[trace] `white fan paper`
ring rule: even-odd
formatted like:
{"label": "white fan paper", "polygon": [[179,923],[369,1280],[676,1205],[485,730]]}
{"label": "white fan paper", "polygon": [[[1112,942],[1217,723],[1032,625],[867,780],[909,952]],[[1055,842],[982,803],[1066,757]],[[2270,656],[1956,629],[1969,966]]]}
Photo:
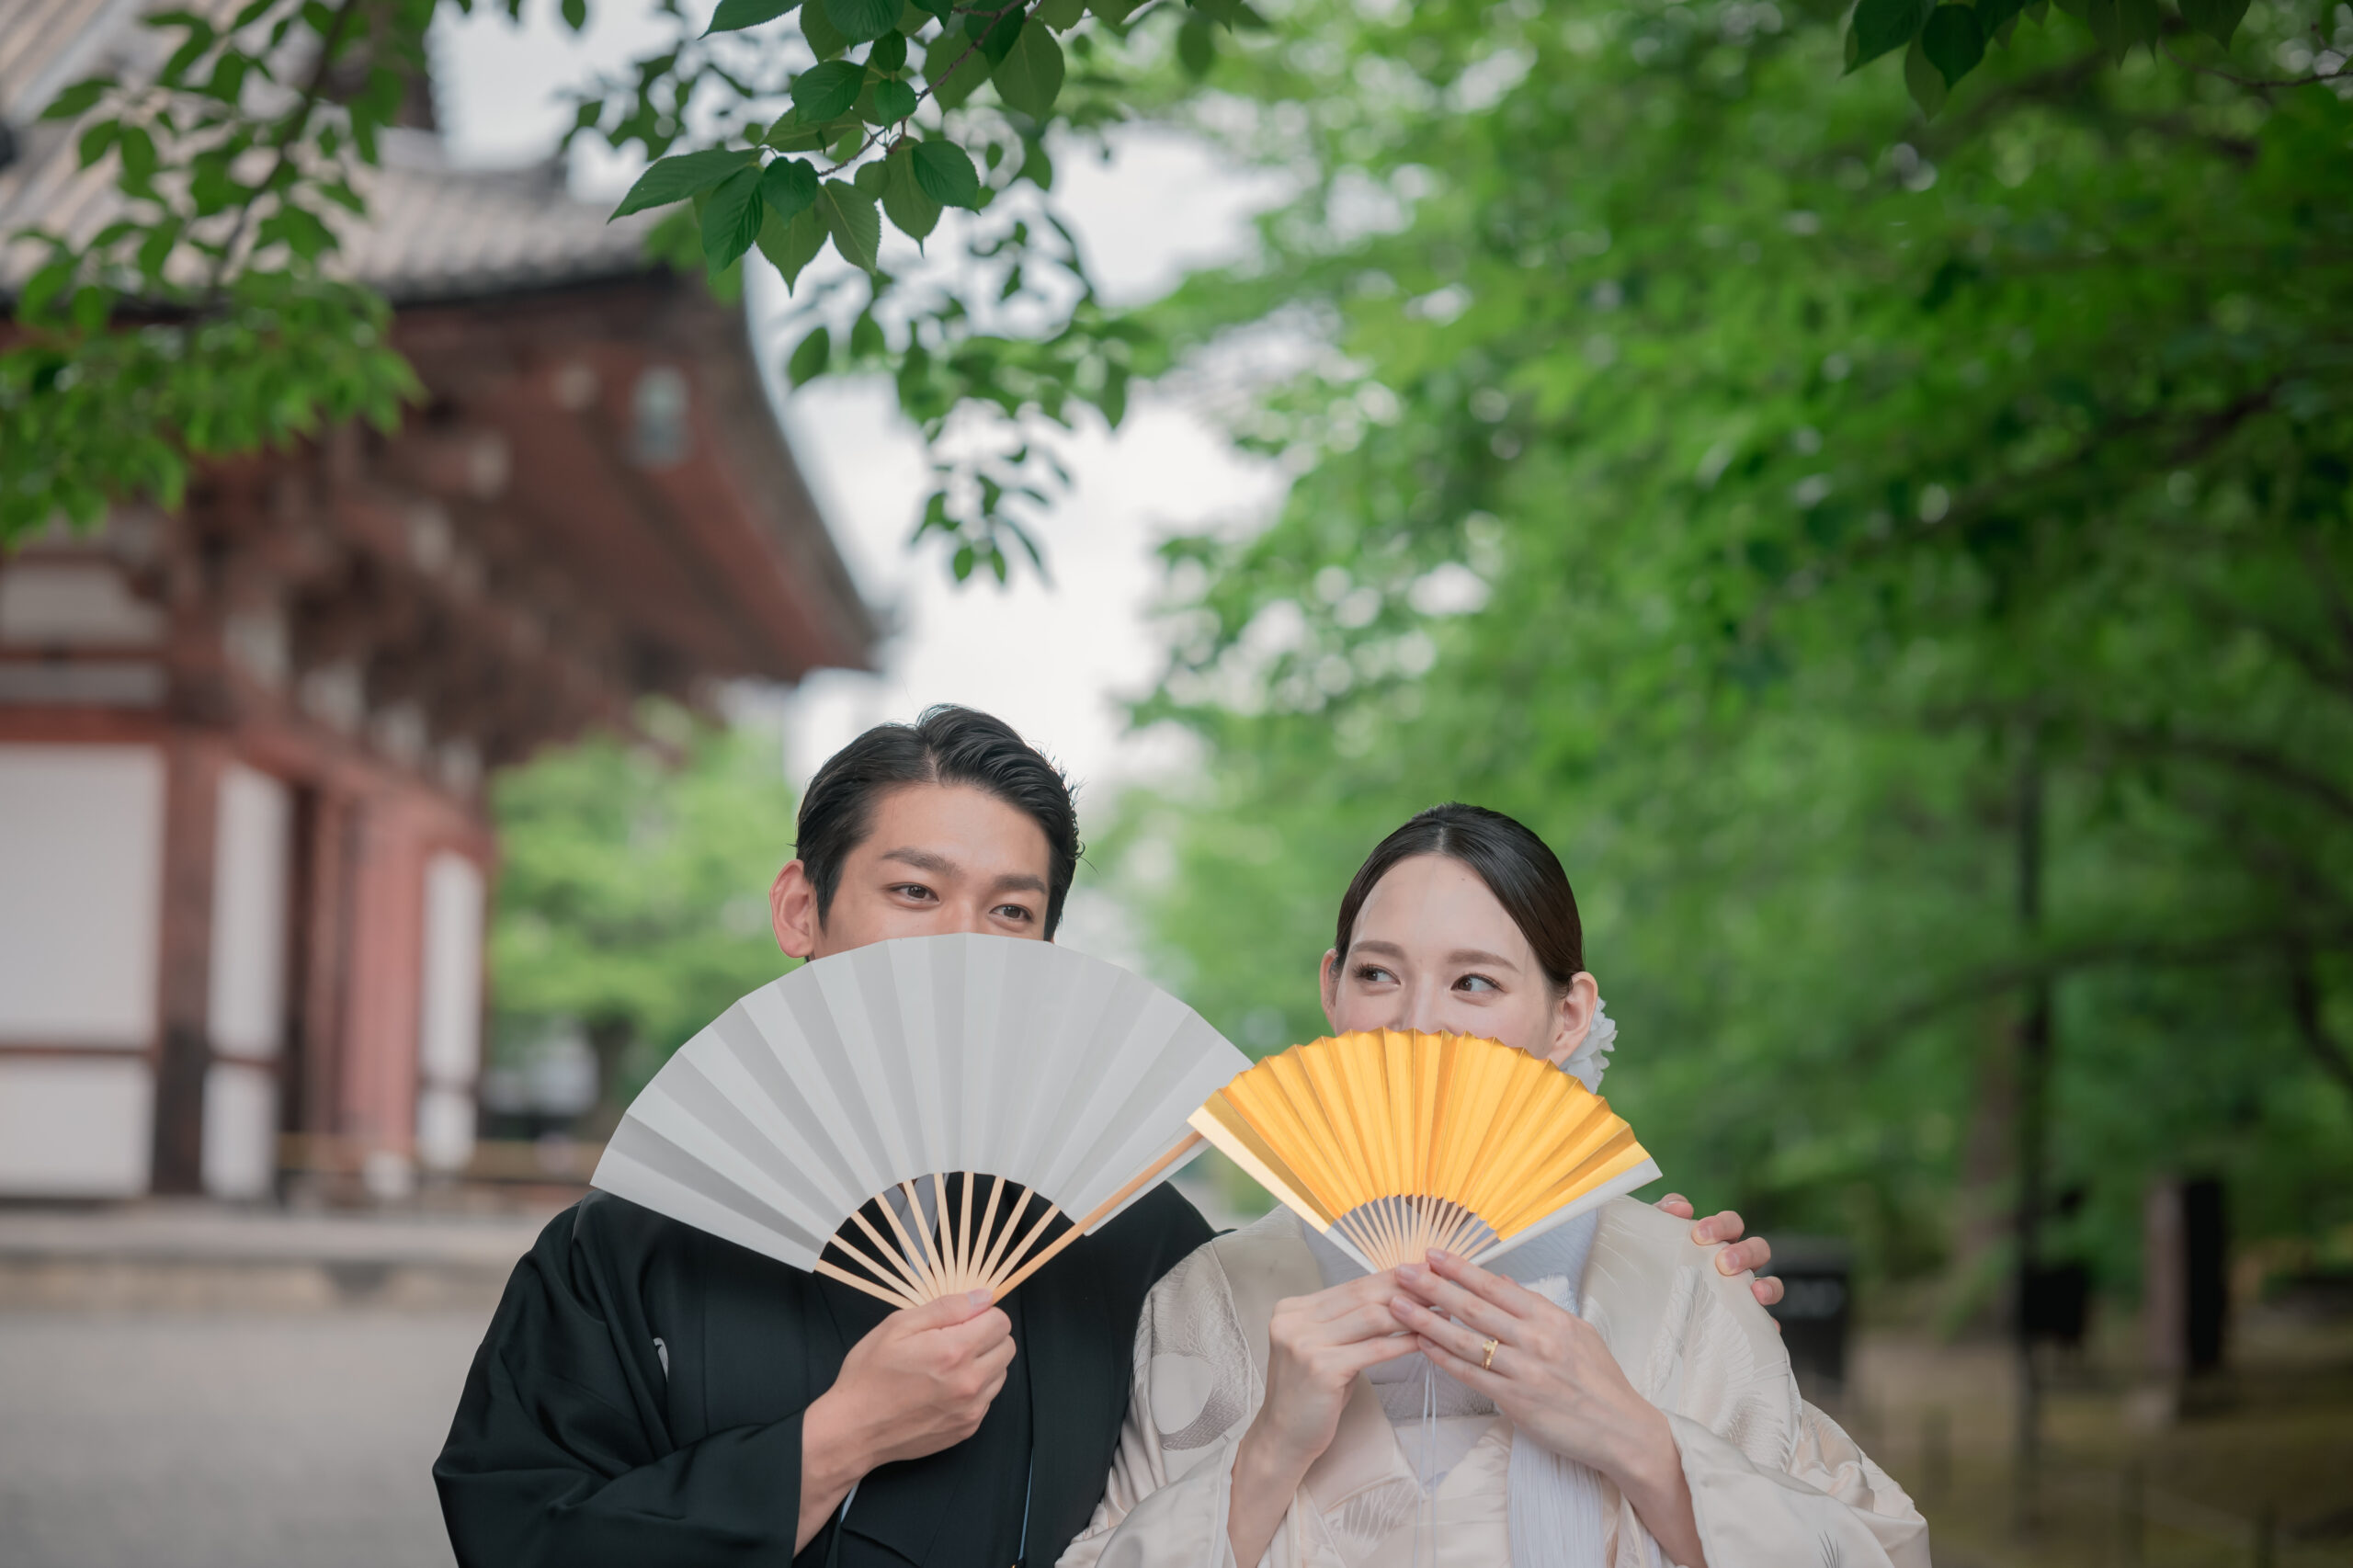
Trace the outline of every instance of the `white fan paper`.
{"label": "white fan paper", "polygon": [[824,1273],[901,1306],[978,1287],[1004,1294],[1074,1236],[1097,1228],[1205,1146],[1188,1118],[1248,1062],[1188,1006],[1121,968],[1041,941],[963,934],[889,940],[813,961],[745,996],[685,1044],[629,1108],[593,1175],[593,1186],[804,1270]]}

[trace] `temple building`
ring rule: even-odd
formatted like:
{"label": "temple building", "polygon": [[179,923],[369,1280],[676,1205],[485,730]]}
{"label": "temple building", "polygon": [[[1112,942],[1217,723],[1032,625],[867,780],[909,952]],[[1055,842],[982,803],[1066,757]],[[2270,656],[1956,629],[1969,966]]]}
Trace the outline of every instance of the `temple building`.
{"label": "temple building", "polygon": [[[369,186],[371,218],[345,234],[342,265],[395,303],[397,340],[426,390],[395,435],[342,427],[301,447],[207,466],[177,510],[122,506],[92,535],[60,530],[0,558],[0,1197],[268,1196],[290,1165],[339,1169],[382,1194],[471,1160],[482,1035],[485,904],[498,854],[483,791],[488,776],[599,725],[628,733],[638,699],[661,693],[705,706],[724,681],[792,682],[817,666],[865,667],[877,633],[779,428],[741,311],[643,257],[642,227],[568,197],[559,167],[476,172],[446,165],[424,93]],[[87,233],[107,218],[111,171],[78,167],[72,128],[35,119],[61,85],[97,70],[152,68],[153,36],[115,0],[25,0],[0,14],[0,236],[30,225]],[[29,270],[23,247],[0,253],[0,302]]]}

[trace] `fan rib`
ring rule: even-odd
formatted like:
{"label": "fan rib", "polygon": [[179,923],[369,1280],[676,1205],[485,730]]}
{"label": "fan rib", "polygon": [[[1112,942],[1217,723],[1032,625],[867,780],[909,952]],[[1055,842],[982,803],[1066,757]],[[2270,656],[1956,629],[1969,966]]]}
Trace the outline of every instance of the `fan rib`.
{"label": "fan rib", "polygon": [[894,1308],[907,1308],[921,1304],[920,1300],[902,1293],[894,1293],[839,1267],[821,1258],[815,1264],[813,1272],[836,1280],[886,1302]]}
{"label": "fan rib", "polygon": [[1017,1287],[1034,1271],[1127,1202],[1136,1192],[1159,1178],[1161,1175],[1205,1141],[1198,1132],[1188,1132],[1187,1136],[1052,1242],[997,1290],[1000,1296]]}
{"label": "fan rib", "polygon": [[919,1286],[912,1281],[904,1286],[892,1284],[892,1271],[861,1251],[844,1235],[837,1234],[830,1240],[830,1244],[836,1247],[868,1271],[878,1289],[888,1291],[907,1304],[916,1304],[925,1298],[919,1293]]}
{"label": "fan rib", "polygon": [[942,1218],[937,1215],[931,1223],[924,1223],[922,1204],[914,1179],[910,1178],[897,1184],[909,1203],[908,1222],[922,1250],[921,1261],[930,1277],[934,1297],[946,1294],[945,1272],[934,1243],[933,1232]]}
{"label": "fan rib", "polygon": [[[937,1295],[937,1281],[925,1261],[926,1249],[909,1234],[907,1226],[902,1222],[895,1205],[886,1193],[881,1197],[879,1205],[886,1221],[899,1242],[899,1251],[906,1265],[923,1282],[920,1288],[927,1299]],[[901,1189],[908,1198],[913,1213],[918,1221],[915,1229],[920,1232],[920,1204],[914,1199],[910,1183],[901,1183]]]}
{"label": "fan rib", "polygon": [[[1050,1200],[1044,1200],[1044,1208],[1035,1221],[1006,1256],[1003,1267],[1007,1272],[1016,1271],[1053,1220],[1062,1210]],[[991,1289],[997,1288],[993,1280]]]}
{"label": "fan rib", "polygon": [[960,1205],[961,1216],[956,1237],[956,1246],[958,1260],[958,1288],[970,1289],[974,1285],[970,1275],[972,1233],[972,1192],[979,1178],[976,1172],[963,1172]]}
{"label": "fan rib", "polygon": [[997,1232],[981,1272],[983,1282],[994,1288],[994,1282],[1000,1275],[1000,1257],[1007,1244],[1017,1233],[1021,1217],[1026,1211],[1034,1194],[1032,1188],[1025,1185],[1021,1188],[1011,1210],[1007,1212],[1002,1229]]}
{"label": "fan rib", "polygon": [[[879,1254],[892,1264],[892,1269],[906,1280],[909,1289],[916,1300],[925,1299],[923,1278],[907,1262],[904,1254],[882,1236],[860,1210],[854,1210],[850,1218],[873,1243]],[[895,1214],[888,1201],[882,1201],[880,1206],[896,1229]],[[841,1236],[836,1233],[835,1241]],[[885,1271],[878,1270],[878,1276]]]}
{"label": "fan rib", "polygon": [[958,1238],[955,1230],[954,1213],[949,1199],[944,1172],[933,1171],[931,1175],[935,1196],[938,1249],[941,1264],[942,1294],[950,1293],[959,1288],[956,1282],[960,1268],[955,1254]]}

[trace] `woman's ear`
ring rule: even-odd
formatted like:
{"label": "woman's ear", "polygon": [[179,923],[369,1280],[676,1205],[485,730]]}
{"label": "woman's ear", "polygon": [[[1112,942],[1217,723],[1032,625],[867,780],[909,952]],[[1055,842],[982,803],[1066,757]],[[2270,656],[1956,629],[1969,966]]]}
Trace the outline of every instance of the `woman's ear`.
{"label": "woman's ear", "polygon": [[1551,1043],[1546,1058],[1556,1065],[1564,1064],[1588,1035],[1599,1006],[1597,983],[1589,972],[1579,971],[1561,992],[1554,1004]]}
{"label": "woman's ear", "polygon": [[1336,1017],[1340,971],[1340,956],[1337,949],[1327,949],[1322,963],[1320,983],[1322,1005],[1328,1025],[1336,1034],[1341,1031]]}
{"label": "woman's ear", "polygon": [[805,960],[816,952],[820,932],[815,890],[801,860],[795,858],[785,865],[773,881],[770,892],[772,927],[779,949],[789,957]]}

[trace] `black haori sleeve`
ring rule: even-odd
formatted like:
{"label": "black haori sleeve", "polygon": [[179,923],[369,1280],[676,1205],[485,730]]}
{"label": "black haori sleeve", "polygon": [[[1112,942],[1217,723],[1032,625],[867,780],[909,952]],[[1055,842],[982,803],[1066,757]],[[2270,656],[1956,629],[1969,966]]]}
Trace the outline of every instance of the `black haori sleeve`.
{"label": "black haori sleeve", "polygon": [[[517,1266],[471,1369],[445,1449],[432,1469],[455,1554],[462,1568],[595,1568],[659,1562],[669,1568],[791,1561],[798,1517],[803,1398],[788,1397],[782,1417],[673,1440],[677,1403],[666,1386],[676,1361],[699,1348],[673,1341],[661,1346],[647,1298],[662,1299],[666,1282],[693,1274],[691,1244],[680,1258],[679,1230],[640,1209],[598,1195],[556,1217]],[[804,1388],[801,1350],[789,1332],[776,1346],[780,1366],[765,1369],[787,1388]]]}

